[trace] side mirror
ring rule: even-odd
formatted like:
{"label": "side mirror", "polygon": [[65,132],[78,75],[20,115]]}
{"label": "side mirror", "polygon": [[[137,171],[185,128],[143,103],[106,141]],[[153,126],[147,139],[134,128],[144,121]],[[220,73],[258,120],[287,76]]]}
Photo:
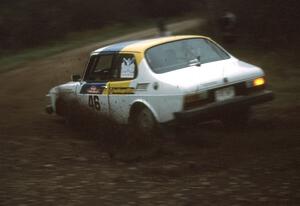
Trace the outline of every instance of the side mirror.
{"label": "side mirror", "polygon": [[71,80],[74,82],[80,81],[81,77],[81,76],[77,74],[74,74],[71,76]]}

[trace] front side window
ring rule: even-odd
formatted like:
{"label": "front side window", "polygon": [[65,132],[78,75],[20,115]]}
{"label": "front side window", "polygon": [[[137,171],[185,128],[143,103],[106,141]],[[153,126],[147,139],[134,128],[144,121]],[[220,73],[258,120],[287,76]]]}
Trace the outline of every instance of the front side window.
{"label": "front side window", "polygon": [[111,79],[115,74],[114,75],[115,72],[112,65],[113,65],[113,61],[114,55],[112,54],[104,54],[106,55],[102,55],[92,56],[91,58],[87,69],[87,73],[85,77],[85,80],[88,81],[92,81],[99,82]]}
{"label": "front side window", "polygon": [[135,59],[133,54],[102,54],[98,55],[95,55],[91,57],[87,70],[87,72],[85,76],[85,80],[88,81],[92,82],[115,81],[126,80],[135,78],[137,73],[137,68]]}
{"label": "front side window", "polygon": [[151,48],[146,51],[146,57],[149,64],[152,69],[155,73],[162,73],[179,69],[189,66],[194,60],[200,60],[201,64],[222,60],[230,58],[230,57],[227,53],[212,42],[206,39],[198,38],[192,39],[187,39],[171,42],[156,46]]}

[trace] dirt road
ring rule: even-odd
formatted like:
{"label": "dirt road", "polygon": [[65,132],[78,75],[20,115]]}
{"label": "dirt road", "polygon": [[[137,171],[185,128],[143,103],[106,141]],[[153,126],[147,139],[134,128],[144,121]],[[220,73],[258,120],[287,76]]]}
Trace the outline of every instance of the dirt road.
{"label": "dirt road", "polygon": [[[70,74],[81,72],[90,51],[102,45],[117,41],[154,35],[156,29],[150,29],[63,53],[21,66],[17,69],[0,75],[0,107],[0,205],[161,205],[300,205],[300,199],[300,154],[298,120],[280,119],[273,115],[272,104],[260,107],[256,110],[262,115],[254,116],[247,131],[226,131],[218,122],[191,128],[181,128],[180,137],[161,140],[160,146],[153,146],[142,151],[118,151],[115,158],[111,158],[103,144],[93,137],[65,125],[61,119],[44,113],[44,96],[52,86],[69,80]],[[177,29],[176,32],[195,26],[195,20],[173,24],[170,28]]]}

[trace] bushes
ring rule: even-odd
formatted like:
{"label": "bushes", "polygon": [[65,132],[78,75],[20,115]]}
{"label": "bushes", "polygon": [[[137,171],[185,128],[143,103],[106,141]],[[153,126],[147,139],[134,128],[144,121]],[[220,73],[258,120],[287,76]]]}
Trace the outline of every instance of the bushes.
{"label": "bushes", "polygon": [[2,0],[0,10],[0,51],[15,50],[30,47],[35,47],[47,41],[63,37],[68,32],[94,29],[98,29],[105,25],[117,22],[126,22],[134,24],[134,22],[141,21],[146,18],[163,16],[167,17],[175,15],[177,16],[184,11],[180,5],[187,5],[183,7],[186,9],[189,5],[182,0],[176,0],[175,4],[166,2],[160,3],[156,1],[148,3],[152,1],[136,0],[124,0],[120,1],[116,0],[88,0],[84,1],[80,0],[63,0],[59,1],[45,0],[31,0],[23,1],[19,0],[13,1]]}
{"label": "bushes", "polygon": [[215,4],[214,6],[218,8],[216,15],[220,16],[224,10],[228,10],[233,12],[237,15],[238,19],[238,35],[246,37],[246,39],[251,42],[255,41],[260,43],[264,46],[273,46],[281,44],[281,45],[288,44],[292,41],[296,39],[300,29],[299,18],[300,18],[298,10],[299,6],[298,7],[299,2],[296,0],[288,0],[284,1],[280,0],[265,0],[263,1],[259,0],[245,1],[241,2],[240,0],[230,0],[219,2],[215,0],[214,2]]}
{"label": "bushes", "polygon": [[288,42],[291,37],[296,38],[300,27],[299,23],[298,0],[254,0],[250,1],[230,0],[225,1],[215,0],[177,0],[167,1],[155,0],[151,1],[147,0],[124,0],[120,1],[116,0],[63,0],[59,1],[47,0],[29,0],[25,1],[19,0],[11,1],[5,0],[1,0],[0,13],[0,51],[15,50],[30,47],[35,47],[42,44],[47,41],[63,37],[68,32],[94,29],[98,29],[105,25],[111,24],[115,22],[126,22],[133,26],[135,22],[149,18],[153,19],[166,18],[183,14],[187,14],[193,11],[202,15],[205,13],[215,21],[225,9],[233,11],[237,15],[239,24],[238,28],[241,35],[246,35],[247,38],[258,39],[267,42],[271,39],[265,39],[266,36],[280,42]]}

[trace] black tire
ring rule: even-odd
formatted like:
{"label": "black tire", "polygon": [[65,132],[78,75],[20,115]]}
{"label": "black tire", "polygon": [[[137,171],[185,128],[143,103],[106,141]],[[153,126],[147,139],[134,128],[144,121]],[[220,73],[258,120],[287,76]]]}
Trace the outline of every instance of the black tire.
{"label": "black tire", "polygon": [[150,110],[148,108],[144,107],[143,107],[135,114],[134,119],[134,125],[133,125],[138,131],[141,135],[149,137],[151,136],[152,137],[158,135],[158,124],[154,116]]}
{"label": "black tire", "polygon": [[226,129],[235,130],[245,129],[247,127],[251,114],[251,109],[247,107],[248,108],[237,109],[239,110],[234,110],[226,112],[221,116],[221,120],[223,125]]}
{"label": "black tire", "polygon": [[60,116],[64,117],[68,114],[67,113],[66,109],[68,108],[67,105],[67,104],[64,98],[59,97],[56,101],[56,114]]}
{"label": "black tire", "polygon": [[72,110],[74,110],[73,105],[64,98],[60,97],[59,97],[56,102],[56,114],[60,116],[65,119],[65,124],[70,125],[72,125],[76,123],[75,121],[77,119],[75,118]]}

